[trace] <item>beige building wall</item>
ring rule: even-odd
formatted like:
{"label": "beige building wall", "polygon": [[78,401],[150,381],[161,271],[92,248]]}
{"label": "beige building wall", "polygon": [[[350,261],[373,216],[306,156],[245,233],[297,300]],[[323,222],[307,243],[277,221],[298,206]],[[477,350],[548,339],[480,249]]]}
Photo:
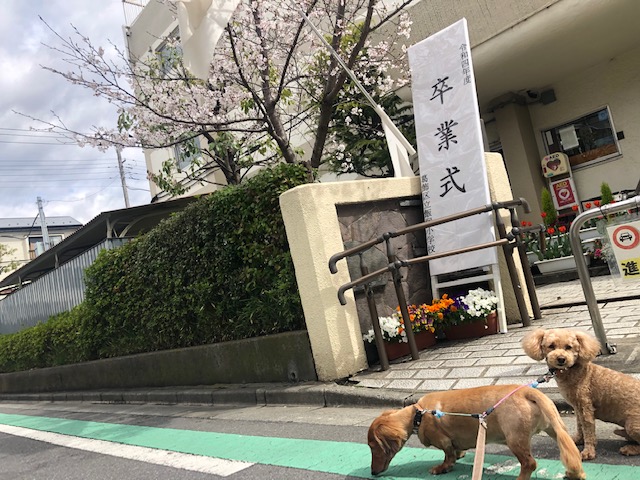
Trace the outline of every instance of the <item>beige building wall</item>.
{"label": "beige building wall", "polygon": [[[337,262],[338,273],[331,275],[328,265],[329,259],[335,254],[344,251],[336,205],[376,201],[384,199],[416,196],[421,194],[419,177],[308,184],[297,187],[282,194],[279,199],[294,265],[312,350],[319,380],[328,381],[346,377],[367,368],[364,346],[353,292],[348,290],[345,296],[348,303],[343,307],[337,298],[338,288],[351,281],[345,258]],[[501,157],[496,154],[488,154],[487,159],[490,187],[494,200],[503,201],[511,198],[509,186]],[[508,320],[519,320],[519,313],[504,260],[501,254],[501,277]],[[504,222],[509,225],[508,214]]]}
{"label": "beige building wall", "polygon": [[529,108],[538,149],[539,157],[546,156],[541,131],[561,124],[608,105],[616,132],[625,132],[625,138],[619,141],[621,155],[596,164],[581,166],[573,169],[574,182],[581,198],[589,198],[600,195],[600,184],[605,180],[614,192],[627,189],[634,189],[640,179],[640,135],[637,134],[640,123],[640,46],[587,69],[567,77],[553,84],[557,101],[549,105],[535,104]]}

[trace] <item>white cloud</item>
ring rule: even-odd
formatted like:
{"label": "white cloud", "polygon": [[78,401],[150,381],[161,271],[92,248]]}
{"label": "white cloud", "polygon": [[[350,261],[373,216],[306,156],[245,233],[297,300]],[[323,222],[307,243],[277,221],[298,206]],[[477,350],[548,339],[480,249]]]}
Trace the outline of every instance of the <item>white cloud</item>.
{"label": "white cloud", "polygon": [[[58,140],[41,135],[36,137],[24,130],[38,125],[24,117],[14,114],[14,110],[39,119],[51,121],[55,112],[70,127],[86,131],[93,126],[114,126],[117,117],[113,106],[40,67],[49,66],[68,71],[60,54],[46,47],[59,45],[59,41],[38,16],[65,39],[73,36],[73,26],[90,38],[93,44],[110,52],[109,41],[124,49],[122,29],[125,20],[121,0],[104,0],[92,3],[85,0],[66,0],[62,2],[46,0],[2,0],[2,14],[0,18],[0,150],[0,217],[34,217],[37,213],[37,196],[43,197],[46,216],[69,215],[85,223],[103,211],[124,208],[123,194],[114,150],[103,153],[88,147],[60,145]],[[142,152],[127,148],[123,153],[126,169],[130,203],[136,205],[150,203],[150,193],[138,189],[148,189]]]}

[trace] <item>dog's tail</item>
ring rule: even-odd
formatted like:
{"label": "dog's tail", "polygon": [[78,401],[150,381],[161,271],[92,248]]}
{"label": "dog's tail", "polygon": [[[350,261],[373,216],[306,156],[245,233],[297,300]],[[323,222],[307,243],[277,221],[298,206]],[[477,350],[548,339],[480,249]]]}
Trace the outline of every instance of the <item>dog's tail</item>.
{"label": "dog's tail", "polygon": [[529,390],[529,400],[536,403],[539,407],[551,428],[545,430],[551,437],[555,439],[558,445],[560,454],[560,459],[566,469],[566,477],[573,480],[581,480],[587,478],[582,466],[581,454],[575,444],[568,432],[564,423],[554,403],[544,394],[537,390]]}

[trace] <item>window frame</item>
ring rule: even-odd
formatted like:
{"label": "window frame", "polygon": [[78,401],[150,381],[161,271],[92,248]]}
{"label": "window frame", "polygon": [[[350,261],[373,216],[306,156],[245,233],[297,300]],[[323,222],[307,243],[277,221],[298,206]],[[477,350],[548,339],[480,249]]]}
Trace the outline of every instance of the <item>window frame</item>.
{"label": "window frame", "polygon": [[[548,154],[560,152],[564,153],[568,156],[571,169],[574,170],[588,167],[622,156],[622,152],[619,142],[609,106],[605,105],[590,111],[569,121],[561,123],[549,128],[541,129],[541,135],[543,144],[547,153]],[[575,127],[576,125],[585,124],[589,129],[594,129],[593,125],[587,122],[588,117],[597,115],[601,112],[606,112],[607,118],[599,121],[608,123],[611,133],[604,138],[609,137],[613,139],[613,143],[609,143],[577,153],[570,153],[572,150],[581,148],[583,144],[583,138]],[[560,131],[570,126],[574,126],[574,131],[575,139],[578,143],[575,147],[564,150],[560,143],[560,148],[553,148],[555,143],[548,144],[550,137],[557,142],[561,142],[561,135]],[[611,145],[615,147],[615,151],[607,153],[577,162],[575,160],[578,156],[586,157],[590,156],[599,149],[604,149]],[[602,138],[592,140],[596,142]]]}

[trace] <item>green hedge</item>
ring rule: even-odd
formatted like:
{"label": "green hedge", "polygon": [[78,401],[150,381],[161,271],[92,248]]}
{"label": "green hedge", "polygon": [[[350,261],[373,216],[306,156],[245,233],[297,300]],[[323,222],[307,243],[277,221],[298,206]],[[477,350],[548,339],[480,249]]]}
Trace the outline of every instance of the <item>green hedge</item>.
{"label": "green hedge", "polygon": [[0,371],[6,372],[129,354],[205,344],[295,330],[305,327],[294,271],[279,206],[279,194],[307,181],[307,172],[302,166],[284,164],[260,173],[245,183],[217,191],[192,203],[183,211],[162,222],[147,234],[115,250],[103,250],[85,275],[87,287],[85,303],[75,309],[51,318],[48,322],[15,334],[0,336]]}

